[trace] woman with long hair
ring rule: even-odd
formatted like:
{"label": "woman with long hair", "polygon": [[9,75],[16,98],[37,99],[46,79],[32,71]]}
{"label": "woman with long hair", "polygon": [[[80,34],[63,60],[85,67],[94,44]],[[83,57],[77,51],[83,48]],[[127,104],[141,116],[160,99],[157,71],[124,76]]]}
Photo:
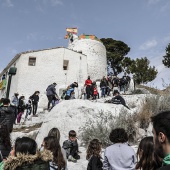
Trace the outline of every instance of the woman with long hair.
{"label": "woman with long hair", "polygon": [[53,158],[53,156],[51,152],[46,150],[47,151],[39,152],[37,150],[37,143],[32,139],[28,137],[24,137],[20,138],[17,138],[14,145],[13,149],[11,152],[11,156],[7,157],[9,158],[4,162],[4,169],[2,170],[28,170],[26,169],[35,170],[39,170],[37,169],[46,170],[50,170],[50,166],[49,163]]}
{"label": "woman with long hair", "polygon": [[0,163],[4,158],[5,160],[8,156],[11,150],[11,146],[10,133],[9,133],[7,125],[0,125]]}
{"label": "woman with long hair", "polygon": [[[54,136],[59,143],[60,143],[60,132],[58,128],[53,128],[49,131],[48,136]],[[66,167],[67,167],[67,158],[65,149],[61,148],[61,151],[63,155],[64,159],[66,163]],[[68,168],[66,168],[66,169],[67,169]]]}
{"label": "woman with long hair", "polygon": [[92,140],[91,140],[88,146],[86,158],[89,162],[87,168],[87,170],[102,170],[103,164],[101,160],[101,155],[100,155],[102,147],[101,143],[98,139],[94,139]]}
{"label": "woman with long hair", "polygon": [[58,128],[53,128],[49,131],[48,136],[53,136],[57,139],[56,140],[60,142],[60,132]]}
{"label": "woman with long hair", "polygon": [[136,165],[136,169],[139,170],[155,170],[159,168],[160,166],[161,168],[161,161],[159,157],[158,157],[154,151],[153,137],[151,135],[150,137],[146,137],[142,139],[139,145],[137,152],[137,158],[139,159]]}
{"label": "woman with long hair", "polygon": [[53,154],[53,159],[50,163],[50,166],[51,170],[59,168],[57,169],[59,170],[65,170],[66,166],[66,163],[63,157],[63,155],[61,151],[61,148],[59,143],[54,136],[47,136],[49,137],[45,137],[43,143],[44,149],[47,150],[51,151]]}

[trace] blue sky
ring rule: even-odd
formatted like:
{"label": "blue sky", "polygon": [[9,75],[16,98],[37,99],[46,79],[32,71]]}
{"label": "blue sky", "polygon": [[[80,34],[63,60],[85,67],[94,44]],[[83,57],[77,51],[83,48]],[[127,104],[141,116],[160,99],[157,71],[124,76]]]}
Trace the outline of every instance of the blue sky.
{"label": "blue sky", "polygon": [[84,0],[0,0],[0,71],[4,68],[17,53],[29,50],[35,50],[60,46],[64,46],[67,47],[68,41],[64,39],[66,27],[78,27],[78,34],[94,34],[99,38],[111,38],[123,41],[132,49],[128,55],[128,56],[134,58],[138,57],[138,58],[146,56],[150,59],[152,65],[159,66],[165,51],[166,46],[170,43],[170,25],[169,21],[170,13],[170,0],[90,0],[82,1]]}

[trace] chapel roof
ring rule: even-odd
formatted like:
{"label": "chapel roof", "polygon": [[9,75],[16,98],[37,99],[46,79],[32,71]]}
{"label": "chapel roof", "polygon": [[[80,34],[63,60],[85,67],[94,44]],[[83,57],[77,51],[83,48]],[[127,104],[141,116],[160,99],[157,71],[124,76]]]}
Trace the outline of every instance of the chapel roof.
{"label": "chapel roof", "polygon": [[[7,72],[6,71],[10,68],[13,63],[15,63],[15,61],[17,61],[20,57],[23,53],[24,54],[36,52],[48,50],[51,50],[60,48],[64,48],[68,50],[70,50],[77,53],[80,53],[80,52],[75,51],[64,47],[55,47],[51,48],[37,50],[32,50],[19,53],[15,55],[15,56],[8,64],[0,74],[0,76],[1,78],[3,74]],[[81,53],[81,54],[81,55],[85,55],[86,57],[86,55]]]}

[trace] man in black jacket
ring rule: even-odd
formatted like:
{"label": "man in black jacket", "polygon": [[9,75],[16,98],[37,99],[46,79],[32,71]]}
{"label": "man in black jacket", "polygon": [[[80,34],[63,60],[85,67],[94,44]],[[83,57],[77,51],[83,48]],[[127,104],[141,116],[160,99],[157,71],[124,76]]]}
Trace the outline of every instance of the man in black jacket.
{"label": "man in black jacket", "polygon": [[160,158],[164,158],[162,163],[162,167],[158,169],[161,170],[170,170],[170,111],[165,111],[160,113],[155,115],[156,116],[151,117],[151,120],[153,124],[153,130],[152,130],[154,137],[154,144],[155,152]]}
{"label": "man in black jacket", "polygon": [[51,109],[50,108],[50,104],[51,104],[54,97],[57,96],[58,100],[59,98],[56,92],[56,85],[58,84],[54,83],[50,85],[49,85],[46,90],[46,94],[48,99],[48,108],[49,112]]}
{"label": "man in black jacket", "polygon": [[12,132],[14,119],[15,119],[15,114],[13,109],[9,106],[10,102],[10,100],[6,98],[6,99],[3,100],[3,105],[4,106],[0,107],[0,124],[6,124],[10,133]]}
{"label": "man in black jacket", "polygon": [[119,91],[118,90],[114,90],[113,95],[114,96],[111,101],[111,103],[116,104],[121,104],[127,108],[130,109],[126,104],[125,100],[124,99],[124,98],[119,95]]}

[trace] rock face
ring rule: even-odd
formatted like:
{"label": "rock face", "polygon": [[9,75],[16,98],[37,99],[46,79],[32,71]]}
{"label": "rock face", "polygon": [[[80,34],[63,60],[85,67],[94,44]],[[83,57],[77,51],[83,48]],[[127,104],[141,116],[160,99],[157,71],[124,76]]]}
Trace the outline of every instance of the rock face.
{"label": "rock face", "polygon": [[43,139],[48,133],[51,128],[56,127],[60,130],[61,136],[61,143],[66,139],[68,138],[68,133],[70,130],[74,130],[79,134],[78,132],[80,127],[81,127],[85,124],[86,120],[93,119],[98,115],[101,110],[104,114],[109,112],[113,114],[114,115],[119,114],[120,110],[125,107],[121,105],[108,104],[106,103],[93,102],[86,100],[74,99],[76,100],[63,101],[52,109],[50,113],[47,113],[47,115],[37,136],[36,140],[39,146],[43,140]]}

